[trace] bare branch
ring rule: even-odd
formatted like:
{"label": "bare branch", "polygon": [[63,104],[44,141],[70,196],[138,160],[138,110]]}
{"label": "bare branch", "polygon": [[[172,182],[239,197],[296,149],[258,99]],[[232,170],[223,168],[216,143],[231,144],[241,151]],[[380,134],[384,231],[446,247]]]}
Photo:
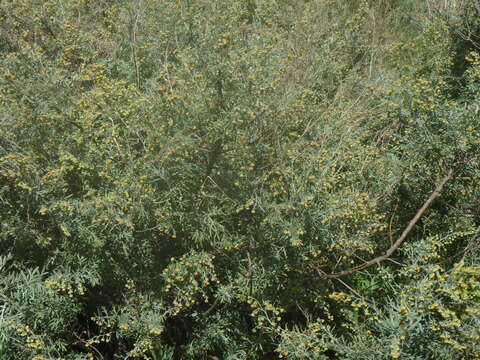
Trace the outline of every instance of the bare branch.
{"label": "bare branch", "polygon": [[202,317],[207,317],[217,308],[220,303],[218,298],[216,298],[212,305],[202,314],[204,316]]}
{"label": "bare branch", "polygon": [[388,259],[401,245],[410,233],[415,225],[418,221],[420,219],[436,197],[440,195],[442,190],[446,183],[452,179],[454,173],[454,169],[450,169],[448,173],[442,181],[436,188],[434,191],[421,207],[400,236],[390,248],[386,252],[384,255],[377,257],[363,264],[358,266],[338,273],[332,274],[322,274],[321,276],[325,278],[330,278],[334,279],[342,277],[370,267]]}

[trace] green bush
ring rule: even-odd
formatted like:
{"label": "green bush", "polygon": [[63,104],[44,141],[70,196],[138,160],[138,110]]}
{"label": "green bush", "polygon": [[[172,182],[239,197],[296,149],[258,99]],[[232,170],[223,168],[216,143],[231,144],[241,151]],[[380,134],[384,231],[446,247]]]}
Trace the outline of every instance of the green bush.
{"label": "green bush", "polygon": [[[22,0],[0,3],[0,251],[0,356],[7,359],[408,359],[477,359],[480,352],[478,295],[479,157],[480,32],[474,1],[439,5],[432,1],[205,1],[201,0],[157,1]],[[385,253],[389,255],[368,267],[364,263]],[[434,192],[443,180],[445,184],[440,194]],[[395,247],[404,230],[408,236]]]}

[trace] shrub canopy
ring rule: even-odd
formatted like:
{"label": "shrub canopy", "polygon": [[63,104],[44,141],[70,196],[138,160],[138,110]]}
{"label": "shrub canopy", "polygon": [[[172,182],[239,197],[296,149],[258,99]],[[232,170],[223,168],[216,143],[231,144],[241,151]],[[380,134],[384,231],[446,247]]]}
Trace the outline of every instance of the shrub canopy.
{"label": "shrub canopy", "polygon": [[478,244],[480,240],[480,51],[480,9],[477,1],[396,1],[344,0],[329,1],[84,0],[7,0],[0,4],[0,353],[2,359],[358,359],[480,359],[480,269]]}

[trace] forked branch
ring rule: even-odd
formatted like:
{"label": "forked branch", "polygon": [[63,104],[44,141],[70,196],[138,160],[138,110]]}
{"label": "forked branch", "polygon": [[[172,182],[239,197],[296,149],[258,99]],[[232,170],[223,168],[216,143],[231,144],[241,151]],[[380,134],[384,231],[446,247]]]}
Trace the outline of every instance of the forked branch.
{"label": "forked branch", "polygon": [[333,274],[321,274],[320,276],[333,279],[342,277],[370,267],[383,261],[388,259],[401,245],[410,233],[418,221],[420,219],[436,197],[440,195],[446,183],[452,179],[454,173],[454,169],[450,169],[448,173],[442,181],[436,188],[409,223],[400,236],[391,247],[387,250],[385,254],[368,261],[363,264],[356,267]]}

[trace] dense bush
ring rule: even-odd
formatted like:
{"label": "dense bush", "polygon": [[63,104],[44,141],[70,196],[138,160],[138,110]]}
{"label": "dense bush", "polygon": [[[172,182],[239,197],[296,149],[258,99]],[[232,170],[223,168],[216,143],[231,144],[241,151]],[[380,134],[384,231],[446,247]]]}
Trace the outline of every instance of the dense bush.
{"label": "dense bush", "polygon": [[20,0],[0,3],[0,357],[7,359],[440,359],[480,359],[480,270],[478,244],[480,240],[480,127],[480,16],[476,1],[397,1],[342,0],[334,1],[74,0]]}

